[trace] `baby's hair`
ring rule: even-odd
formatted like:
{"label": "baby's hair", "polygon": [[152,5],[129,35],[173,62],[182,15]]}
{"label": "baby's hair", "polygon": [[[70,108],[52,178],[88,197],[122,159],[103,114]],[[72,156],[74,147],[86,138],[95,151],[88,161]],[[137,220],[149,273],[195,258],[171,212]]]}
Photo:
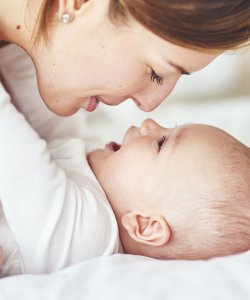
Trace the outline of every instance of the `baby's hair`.
{"label": "baby's hair", "polygon": [[[185,224],[180,221],[177,227],[173,226],[172,238],[166,246],[166,252],[163,258],[176,259],[201,259],[227,255],[246,251],[250,249],[250,152],[249,148],[234,139],[224,147],[224,153],[228,156],[224,163],[224,169],[221,174],[221,181],[213,194],[201,193],[196,195],[195,199],[192,203],[192,213],[184,219]],[[178,212],[182,216],[186,214],[186,207],[182,207],[183,211]],[[220,184],[222,187],[220,192]]]}
{"label": "baby's hair", "polygon": [[250,249],[250,152],[248,147],[240,143],[232,143],[228,150],[231,158],[231,165],[229,166],[229,174],[228,182],[233,182],[232,187],[228,187],[229,191],[225,199],[217,200],[212,207],[215,213],[217,212],[220,221],[217,225],[217,229],[220,241],[228,249],[229,253],[245,251]]}

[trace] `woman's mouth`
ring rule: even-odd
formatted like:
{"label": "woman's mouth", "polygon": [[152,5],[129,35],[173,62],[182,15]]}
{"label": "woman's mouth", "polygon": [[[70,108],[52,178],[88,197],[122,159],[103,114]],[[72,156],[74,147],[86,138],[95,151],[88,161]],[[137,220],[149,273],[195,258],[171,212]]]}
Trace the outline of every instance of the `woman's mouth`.
{"label": "woman's mouth", "polygon": [[141,107],[141,103],[135,98],[134,97],[130,97],[134,102],[135,103],[137,107]]}
{"label": "woman's mouth", "polygon": [[99,97],[97,96],[91,96],[89,99],[88,104],[86,110],[86,111],[90,112],[94,111],[97,107],[100,101]]}

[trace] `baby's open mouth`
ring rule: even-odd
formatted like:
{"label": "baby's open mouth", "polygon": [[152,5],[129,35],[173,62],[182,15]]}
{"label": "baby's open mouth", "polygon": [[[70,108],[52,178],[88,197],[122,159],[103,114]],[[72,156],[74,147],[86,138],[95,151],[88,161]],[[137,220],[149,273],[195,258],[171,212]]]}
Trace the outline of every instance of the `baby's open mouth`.
{"label": "baby's open mouth", "polygon": [[114,142],[112,144],[114,152],[118,151],[121,147],[122,146]]}
{"label": "baby's open mouth", "polygon": [[107,144],[106,147],[107,148],[112,151],[114,152],[118,151],[121,147],[121,145],[115,142],[111,142]]}

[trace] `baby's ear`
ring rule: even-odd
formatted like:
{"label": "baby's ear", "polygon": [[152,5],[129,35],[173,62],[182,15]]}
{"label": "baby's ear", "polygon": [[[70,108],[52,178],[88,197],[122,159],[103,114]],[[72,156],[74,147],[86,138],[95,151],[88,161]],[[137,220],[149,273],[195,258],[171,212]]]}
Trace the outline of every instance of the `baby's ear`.
{"label": "baby's ear", "polygon": [[123,226],[126,230],[130,237],[136,242],[152,246],[163,246],[169,241],[170,237],[170,228],[164,216],[160,215],[146,215],[139,212],[132,211],[132,212],[127,213],[122,217],[121,221]]}

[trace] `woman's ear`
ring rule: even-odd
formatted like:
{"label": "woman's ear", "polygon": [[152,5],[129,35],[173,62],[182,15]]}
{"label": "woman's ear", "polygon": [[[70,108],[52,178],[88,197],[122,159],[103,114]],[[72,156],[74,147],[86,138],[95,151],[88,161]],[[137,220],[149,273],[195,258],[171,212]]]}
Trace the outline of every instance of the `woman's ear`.
{"label": "woman's ear", "polygon": [[58,0],[58,15],[59,19],[63,22],[63,17],[68,16],[69,16],[69,18],[68,22],[64,22],[67,23],[71,21],[73,21],[76,16],[77,12],[85,2],[88,2],[88,0]]}
{"label": "woman's ear", "polygon": [[163,246],[169,241],[170,237],[170,228],[164,216],[160,215],[152,215],[146,216],[138,212],[132,211],[122,216],[121,222],[123,226],[126,230],[130,237],[135,241],[139,243],[144,244],[151,246]]}

